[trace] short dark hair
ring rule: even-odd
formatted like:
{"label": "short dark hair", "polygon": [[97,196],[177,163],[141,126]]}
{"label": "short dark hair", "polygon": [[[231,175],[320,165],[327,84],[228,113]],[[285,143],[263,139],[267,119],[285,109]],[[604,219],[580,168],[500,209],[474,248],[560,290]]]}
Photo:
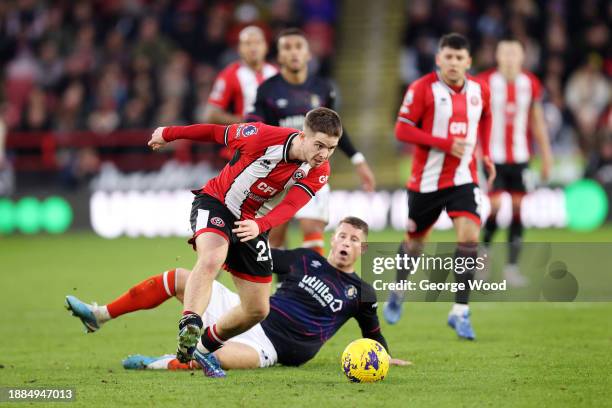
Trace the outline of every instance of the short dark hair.
{"label": "short dark hair", "polygon": [[517,37],[511,34],[507,34],[507,35],[502,36],[499,40],[497,44],[498,45],[502,42],[511,42],[518,43],[524,50],[525,48],[525,46],[523,42]]}
{"label": "short dark hair", "polygon": [[307,41],[308,41],[307,37],[305,33],[305,32],[298,28],[292,27],[294,28],[287,28],[280,31],[276,38],[276,44],[282,37],[291,36],[298,36],[302,37]]}
{"label": "short dark hair", "polygon": [[348,216],[344,218],[339,222],[338,226],[344,223],[348,224],[354,227],[363,231],[365,236],[367,236],[369,232],[369,228],[367,223],[361,219],[357,217],[352,216]]}
{"label": "short dark hair", "polygon": [[307,113],[304,122],[304,127],[307,127],[314,132],[319,132],[324,133],[330,136],[338,137],[342,136],[343,133],[341,120],[339,116],[334,110],[324,107],[320,107],[311,110]]}
{"label": "short dark hair", "polygon": [[453,49],[458,50],[466,49],[470,54],[470,43],[466,37],[458,33],[450,33],[441,37],[438,44],[438,49],[440,50],[445,47],[448,47]]}

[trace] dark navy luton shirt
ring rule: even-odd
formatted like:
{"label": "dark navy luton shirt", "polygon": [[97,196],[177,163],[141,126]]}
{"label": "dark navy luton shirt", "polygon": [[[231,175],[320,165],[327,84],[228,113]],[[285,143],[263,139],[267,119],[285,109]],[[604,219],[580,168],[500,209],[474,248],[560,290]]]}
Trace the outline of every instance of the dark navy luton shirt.
{"label": "dark navy luton shirt", "polygon": [[282,250],[271,249],[275,273],[285,275],[285,280],[270,299],[270,312],[266,319],[260,323],[264,331],[276,349],[280,363],[287,365],[300,365],[313,358],[326,341],[330,338],[351,318],[355,318],[361,328],[362,336],[378,341],[388,350],[388,346],[380,330],[376,302],[361,302],[362,296],[366,299],[375,299],[374,289],[354,273],[346,273],[336,269],[329,264],[326,259],[311,249]]}
{"label": "dark navy luton shirt", "polygon": [[[329,81],[320,77],[311,75],[301,84],[292,84],[286,81],[280,73],[269,78],[259,85],[253,111],[247,114],[247,121],[260,121],[269,125],[293,128],[303,130],[304,119],[307,112],[318,107],[325,107],[336,110],[336,99],[335,90]],[[339,147],[350,159],[357,152],[345,129],[339,143]]]}

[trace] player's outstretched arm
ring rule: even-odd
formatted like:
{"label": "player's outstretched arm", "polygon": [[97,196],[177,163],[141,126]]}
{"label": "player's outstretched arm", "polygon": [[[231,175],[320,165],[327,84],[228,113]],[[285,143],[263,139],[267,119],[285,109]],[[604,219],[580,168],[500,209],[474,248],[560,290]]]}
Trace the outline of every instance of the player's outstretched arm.
{"label": "player's outstretched arm", "polygon": [[206,142],[211,142],[221,144],[227,144],[226,141],[229,131],[229,126],[206,124],[195,124],[197,125],[181,126],[159,127],[155,129],[148,144],[153,150],[158,150],[164,147],[166,144],[175,140],[183,139]]}
{"label": "player's outstretched arm", "polygon": [[452,155],[458,158],[462,157],[466,147],[467,143],[464,138],[457,138],[453,137],[445,138],[436,137],[418,128],[409,120],[400,116],[396,122],[395,131],[396,138],[400,141],[408,143],[417,144],[436,148]]}
{"label": "player's outstretched arm", "polygon": [[369,192],[374,192],[376,185],[375,177],[363,154],[356,149],[345,129],[342,136],[340,139],[338,146],[343,153],[351,160],[360,179],[364,191]]}
{"label": "player's outstretched arm", "polygon": [[242,117],[238,115],[235,115],[213,104],[209,103],[206,106],[204,114],[204,121],[209,124],[228,125],[236,123],[242,122]]}
{"label": "player's outstretched arm", "polygon": [[289,221],[295,214],[300,209],[311,199],[314,194],[310,195],[303,188],[294,186],[289,191],[280,203],[265,216],[254,220],[245,220],[236,222],[237,228],[233,230],[241,240],[241,242],[247,241],[268,230],[275,226],[283,224]]}
{"label": "player's outstretched arm", "polygon": [[489,190],[493,188],[493,182],[496,176],[496,168],[490,156],[490,142],[492,126],[492,116],[490,110],[490,102],[489,104],[490,97],[489,92],[487,87],[485,87],[483,97],[484,101],[483,108],[483,113],[478,127],[480,143],[483,159],[483,163],[487,172],[488,176],[487,182]]}
{"label": "player's outstretched arm", "polygon": [[549,180],[553,160],[551,150],[549,137],[541,102],[534,102],[531,111],[531,129],[538,146],[541,156],[542,161],[541,168],[541,176],[544,181]]}

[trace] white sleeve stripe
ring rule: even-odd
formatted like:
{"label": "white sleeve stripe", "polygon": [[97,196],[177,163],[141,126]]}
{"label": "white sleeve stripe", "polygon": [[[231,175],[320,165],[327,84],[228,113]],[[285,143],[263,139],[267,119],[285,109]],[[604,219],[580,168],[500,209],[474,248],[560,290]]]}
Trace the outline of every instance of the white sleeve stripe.
{"label": "white sleeve stripe", "polygon": [[231,125],[227,125],[225,130],[224,137],[224,143],[227,147],[228,145],[228,140],[229,130]]}
{"label": "white sleeve stripe", "polygon": [[[163,273],[163,280],[164,288],[167,294],[171,297],[173,296],[169,288],[168,279],[168,271],[167,271]],[[176,282],[176,279],[175,280]]]}
{"label": "white sleeve stripe", "polygon": [[398,117],[398,121],[411,125],[416,127],[416,124],[410,120],[403,117]]}
{"label": "white sleeve stripe", "polygon": [[315,194],[314,193],[311,189],[304,185],[300,183],[295,183],[294,186],[296,186],[300,187],[306,191],[311,197],[314,197]]}

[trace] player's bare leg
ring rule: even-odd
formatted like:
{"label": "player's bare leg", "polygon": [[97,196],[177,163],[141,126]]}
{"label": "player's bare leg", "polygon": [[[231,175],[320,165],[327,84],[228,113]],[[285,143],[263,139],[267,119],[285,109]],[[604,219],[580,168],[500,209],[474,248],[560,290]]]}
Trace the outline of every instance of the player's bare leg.
{"label": "player's bare leg", "polygon": [[[224,370],[235,369],[252,369],[260,367],[260,360],[258,352],[251,346],[238,342],[228,341],[222,348],[213,353],[216,360]],[[158,356],[132,355],[123,360],[123,368],[130,369],[165,370],[177,371],[175,370],[195,370],[203,368],[195,359],[187,363],[182,363],[171,355]]]}
{"label": "player's bare leg", "polygon": [[240,304],[234,307],[220,317],[218,321],[205,329],[201,339],[202,344],[207,351],[213,352],[221,348],[227,340],[246,331],[265,319],[269,312],[269,300],[271,283],[266,283],[252,282],[232,276],[241,302]]}
{"label": "player's bare leg", "polygon": [[221,348],[214,353],[215,356],[220,363],[222,368],[227,370],[232,369],[251,369],[260,367],[260,360],[259,353],[252,347],[241,343],[229,341]]}
{"label": "player's bare leg", "polygon": [[223,338],[228,339],[244,332],[263,320],[269,314],[269,300],[271,285],[270,283],[260,283],[252,282],[232,276],[235,285],[241,301],[241,304],[231,310],[226,314],[221,316],[217,324],[219,335]]}
{"label": "player's bare leg", "polygon": [[197,237],[195,241],[198,259],[186,283],[184,298],[183,316],[179,323],[179,342],[177,352],[177,357],[182,363],[190,360],[203,330],[202,315],[207,307],[211,296],[212,284],[219,270],[225,261],[228,250],[228,241],[216,233],[206,232]]}
{"label": "player's bare leg", "polygon": [[286,248],[287,244],[287,232],[289,224],[290,223],[287,223],[274,227],[270,230],[268,240],[269,238],[269,243],[271,248],[275,248],[282,249]]}
{"label": "player's bare leg", "polygon": [[303,236],[303,247],[312,249],[322,255],[324,251],[324,231],[326,226],[326,222],[316,219],[312,219],[304,218],[299,220],[300,222],[300,226]]}
{"label": "player's bare leg", "polygon": [[[464,289],[458,290],[455,296],[455,302],[449,314],[448,323],[457,333],[459,337],[474,341],[475,335],[469,317],[469,282],[473,280],[474,276],[474,268],[454,272],[456,283],[463,283]],[[480,225],[471,217],[454,217],[453,222],[457,237],[457,246],[455,254],[455,258],[470,258],[474,260],[471,264],[474,265],[477,255],[480,230]]]}

